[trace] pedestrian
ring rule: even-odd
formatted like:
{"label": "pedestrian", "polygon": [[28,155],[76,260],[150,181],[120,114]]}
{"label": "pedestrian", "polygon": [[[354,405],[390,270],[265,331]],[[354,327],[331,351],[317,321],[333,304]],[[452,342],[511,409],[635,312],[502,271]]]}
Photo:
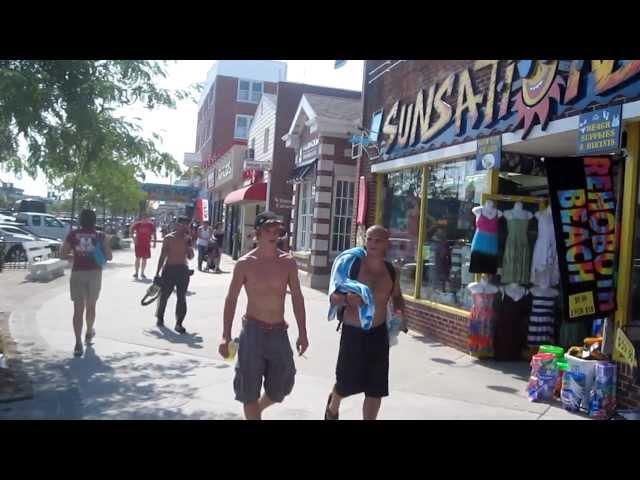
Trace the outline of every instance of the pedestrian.
{"label": "pedestrian", "polygon": [[155,248],[155,244],[157,240],[156,235],[156,230],[154,225],[150,220],[148,214],[143,213],[139,221],[134,222],[130,229],[130,234],[134,240],[135,260],[135,271],[133,277],[137,280],[139,271],[142,279],[146,279],[145,270],[147,261],[151,256],[151,243],[153,238],[153,248]]}
{"label": "pedestrian", "polygon": [[112,259],[112,252],[109,239],[105,234],[96,230],[96,215],[92,210],[86,209],[80,213],[79,220],[80,228],[70,232],[64,242],[62,252],[62,259],[72,260],[72,270],[70,278],[70,296],[74,304],[73,325],[75,339],[74,356],[81,356],[83,352],[82,338],[83,322],[83,317],[86,317],[86,325],[85,344],[90,344],[95,334],[96,304],[101,290],[102,268],[100,254],[102,252],[107,261]]}
{"label": "pedestrian", "polygon": [[199,271],[202,271],[202,262],[207,254],[209,243],[213,236],[213,231],[210,226],[209,222],[205,221],[197,230],[197,239],[196,243],[198,250],[198,257],[197,262]]}
{"label": "pedestrian", "polygon": [[[400,289],[398,277],[392,264],[384,259],[389,245],[389,231],[380,225],[374,225],[366,231],[366,248],[357,247],[344,252],[334,261],[341,266],[334,265],[330,282],[330,302],[332,309],[338,308],[338,317],[341,321],[342,329],[336,371],[336,381],[327,403],[325,413],[325,420],[337,420],[339,416],[339,407],[342,399],[355,394],[364,393],[363,416],[364,420],[376,420],[379,411],[382,397],[388,396],[389,344],[389,335],[387,327],[387,305],[392,299],[394,309],[402,314],[401,330],[407,332],[403,298]],[[350,279],[332,291],[338,274]],[[348,283],[350,288],[341,288]],[[339,271],[343,266],[345,271]]]}
{"label": "pedestrian", "polygon": [[186,296],[189,280],[188,260],[193,259],[194,253],[190,243],[189,230],[189,218],[180,216],[177,220],[177,226],[176,231],[169,234],[164,238],[156,275],[161,286],[161,293],[158,303],[156,314],[157,321],[156,325],[164,328],[164,317],[167,301],[175,286],[177,298],[175,315],[176,321],[175,330],[183,335],[187,331],[182,325],[187,312]]}
{"label": "pedestrian", "polygon": [[224,232],[224,227],[222,222],[218,222],[215,226],[214,231],[214,236],[218,245],[218,246],[221,250],[223,246]]}
{"label": "pedestrian", "polygon": [[[288,325],[284,319],[285,298],[288,285],[291,295],[294,315],[298,326],[297,352],[300,356],[308,349],[304,301],[299,282],[297,264],[290,254],[277,249],[277,241],[284,231],[282,220],[271,212],[263,212],[256,217],[255,226],[258,246],[239,259],[235,266],[225,303],[224,314],[223,337],[219,346],[219,353],[225,358],[229,358],[229,346],[238,296],[244,285],[247,298],[247,307],[242,323],[234,381],[235,399],[244,404],[244,412],[246,420],[261,420],[264,409],[275,403],[280,403],[292,391],[296,372],[292,349],[287,332]],[[263,379],[265,392],[260,396]]]}

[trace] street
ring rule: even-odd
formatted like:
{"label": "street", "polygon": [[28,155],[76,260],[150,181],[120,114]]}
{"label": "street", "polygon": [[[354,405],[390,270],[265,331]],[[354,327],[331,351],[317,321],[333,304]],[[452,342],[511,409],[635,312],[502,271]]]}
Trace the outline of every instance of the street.
{"label": "street", "polygon": [[[155,303],[145,308],[139,304],[151,280],[137,281],[132,278],[134,256],[130,249],[114,251],[114,259],[104,271],[101,294],[97,305],[96,338],[81,358],[73,358],[72,303],[69,298],[69,269],[64,276],[47,283],[25,282],[26,270],[6,271],[0,274],[0,311],[10,311],[9,327],[33,387],[33,399],[0,403],[0,419],[242,419],[242,405],[233,399],[233,366],[219,357],[217,349],[222,330],[224,300],[234,262],[224,255],[221,274],[196,272],[191,278],[188,311],[184,324],[188,333],[181,335],[173,331],[175,295],[170,298],[165,318],[167,329],[155,327]],[[379,419],[580,419],[585,417],[565,412],[557,401],[553,406],[528,402],[525,390],[529,369],[526,363],[480,361],[415,333],[400,336],[399,344],[391,349],[390,396],[383,400]],[[265,411],[263,419],[322,419],[328,394],[333,384],[339,339],[336,322],[326,321],[327,301],[325,293],[303,287],[310,347],[304,357],[296,357],[297,376],[293,392],[284,402]],[[361,419],[362,395],[344,399],[340,414],[341,419]],[[285,306],[291,344],[295,343],[297,330],[289,295]],[[243,291],[239,299],[232,335],[238,336],[246,301]],[[147,277],[153,278],[160,248],[155,248],[146,271]]]}

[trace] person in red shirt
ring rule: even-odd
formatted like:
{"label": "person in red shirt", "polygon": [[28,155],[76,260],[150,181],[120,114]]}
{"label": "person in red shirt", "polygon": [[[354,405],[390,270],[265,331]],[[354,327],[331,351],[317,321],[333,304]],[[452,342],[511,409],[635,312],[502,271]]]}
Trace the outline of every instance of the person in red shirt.
{"label": "person in red shirt", "polygon": [[147,214],[142,214],[141,219],[133,224],[130,229],[130,233],[134,240],[136,261],[135,259],[135,272],[133,277],[138,280],[138,272],[141,271],[141,278],[146,279],[144,272],[146,267],[147,259],[149,259],[151,255],[151,243],[152,237],[154,242],[153,246],[155,249],[156,235],[156,229],[154,225],[150,220]]}
{"label": "person in red shirt", "polygon": [[70,279],[70,289],[71,299],[74,303],[73,325],[76,341],[74,352],[74,356],[80,356],[84,353],[81,340],[85,307],[87,328],[85,338],[85,343],[90,344],[95,334],[94,326],[96,314],[96,305],[101,288],[102,268],[95,259],[96,246],[100,244],[107,260],[112,260],[112,253],[109,238],[95,228],[96,218],[95,211],[84,209],[79,216],[80,228],[70,232],[65,240],[62,251],[62,258],[73,261],[72,271]]}

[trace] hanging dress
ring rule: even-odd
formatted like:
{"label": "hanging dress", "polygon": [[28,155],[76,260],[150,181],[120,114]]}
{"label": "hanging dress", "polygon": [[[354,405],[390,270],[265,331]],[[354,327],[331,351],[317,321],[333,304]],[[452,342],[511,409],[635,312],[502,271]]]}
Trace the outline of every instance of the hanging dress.
{"label": "hanging dress", "polygon": [[559,282],[559,270],[556,246],[556,240],[552,215],[544,211],[535,213],[538,221],[538,234],[534,248],[531,266],[531,272],[530,279],[533,284],[540,285],[556,286]]}
{"label": "hanging dress", "polygon": [[531,297],[525,290],[525,294],[519,299],[515,300],[505,293],[499,306],[496,318],[494,340],[494,347],[495,359],[504,361],[517,360],[521,359],[522,352],[527,347],[527,318],[530,312],[531,306]]}
{"label": "hanging dress", "polygon": [[498,262],[498,214],[492,219],[485,216],[483,212],[484,208],[476,220],[476,230],[472,241],[471,250],[471,259],[469,272],[474,273],[479,273],[496,274]]}
{"label": "hanging dress", "polygon": [[530,275],[530,249],[527,234],[529,219],[512,218],[507,220],[508,232],[502,265],[502,276],[501,278],[503,283],[519,283],[524,284],[528,283]]}
{"label": "hanging dress", "polygon": [[494,302],[496,298],[497,293],[472,293],[473,302],[473,306],[470,313],[469,330],[469,351],[471,355],[481,358],[492,357],[494,352],[493,347],[495,316]]}
{"label": "hanging dress", "polygon": [[536,295],[532,292],[531,312],[529,316],[527,341],[529,347],[535,347],[547,344],[555,345],[555,333],[556,301],[557,297],[541,296]]}

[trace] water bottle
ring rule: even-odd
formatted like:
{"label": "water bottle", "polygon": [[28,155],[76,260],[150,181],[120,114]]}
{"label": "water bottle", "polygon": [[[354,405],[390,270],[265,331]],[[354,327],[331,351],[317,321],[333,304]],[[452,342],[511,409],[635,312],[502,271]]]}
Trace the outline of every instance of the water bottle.
{"label": "water bottle", "polygon": [[239,338],[234,338],[228,345],[228,350],[229,356],[224,359],[225,361],[229,362],[233,362],[237,353],[237,352],[239,345]]}

